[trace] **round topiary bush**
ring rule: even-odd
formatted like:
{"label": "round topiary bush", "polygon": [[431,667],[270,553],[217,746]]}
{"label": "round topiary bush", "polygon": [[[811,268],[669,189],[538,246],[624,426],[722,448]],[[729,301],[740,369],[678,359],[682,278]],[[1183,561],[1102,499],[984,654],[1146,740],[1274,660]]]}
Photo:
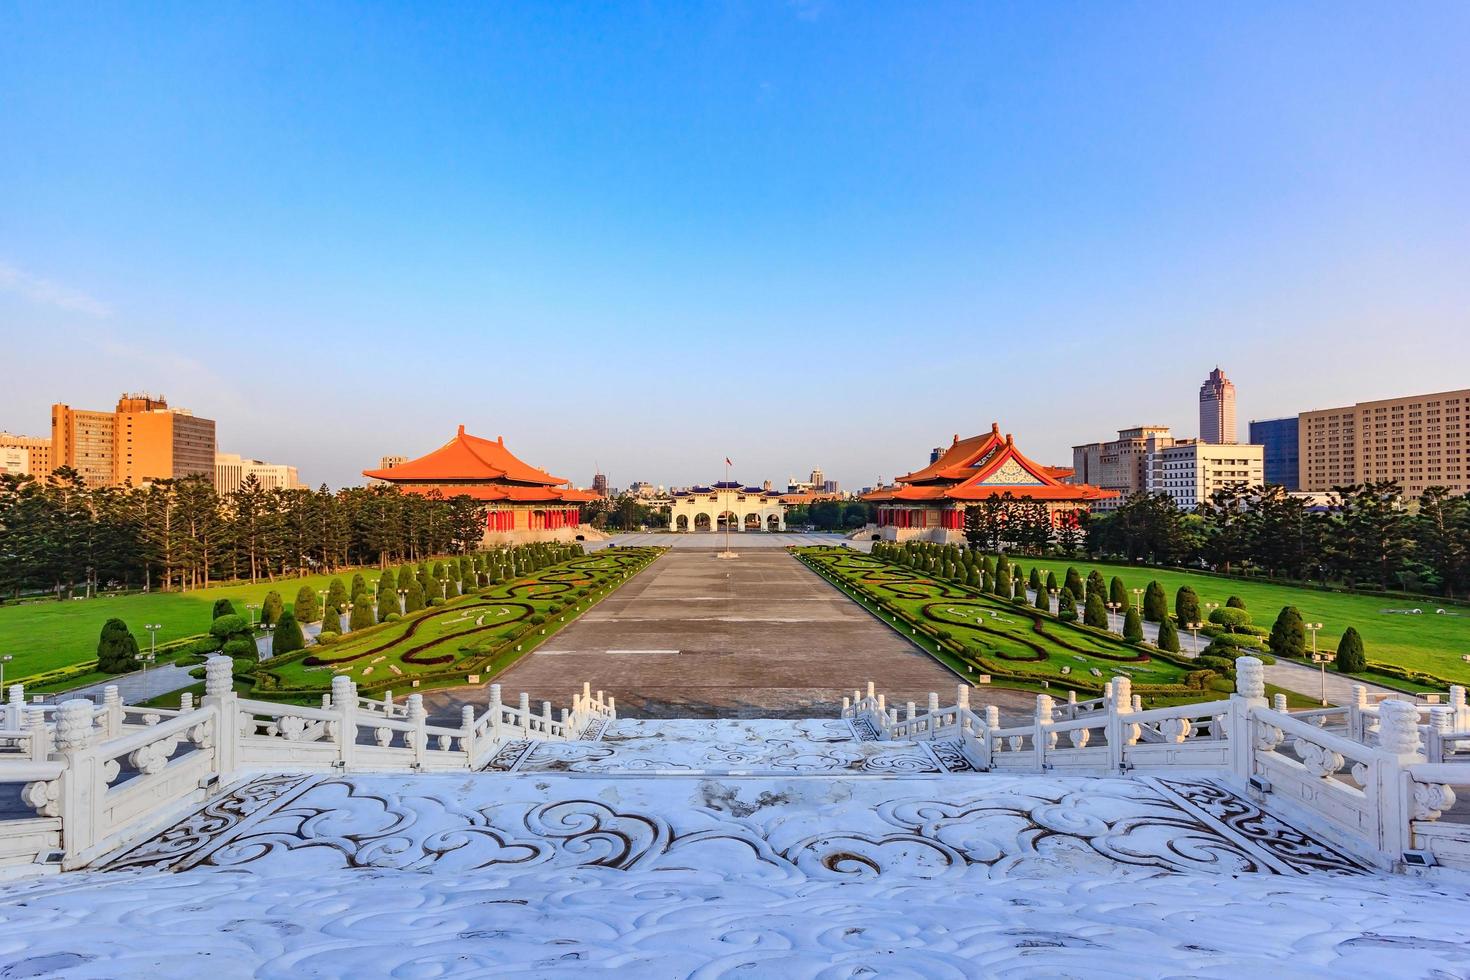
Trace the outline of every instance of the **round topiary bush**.
{"label": "round topiary bush", "polygon": [[1224,607],[1213,610],[1210,614],[1209,621],[1232,631],[1239,627],[1250,625],[1250,615],[1246,610],[1234,607]]}
{"label": "round topiary bush", "polygon": [[257,656],[257,647],[254,641],[246,638],[234,638],[225,643],[221,649],[223,654],[234,659],[247,659]]}
{"label": "round topiary bush", "polygon": [[402,616],[398,613],[390,613],[382,620],[385,622],[396,622],[401,620]]}

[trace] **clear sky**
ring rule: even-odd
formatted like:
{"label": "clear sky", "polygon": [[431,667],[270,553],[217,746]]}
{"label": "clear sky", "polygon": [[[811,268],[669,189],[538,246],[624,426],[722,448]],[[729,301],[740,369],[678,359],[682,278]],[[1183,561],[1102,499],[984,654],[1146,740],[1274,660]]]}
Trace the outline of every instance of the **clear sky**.
{"label": "clear sky", "polygon": [[1218,362],[1238,385],[1241,422],[1392,394],[1470,386],[1470,4],[1054,3],[205,4],[0,3],[0,429],[45,434],[51,401],[109,408],[123,389],[155,391],[218,422],[220,449],[297,465],[309,482],[352,483],[384,453],[420,454],[448,439],[459,422],[582,484],[599,462],[614,485],[718,479],[727,454],[744,481],[804,474],[815,464],[849,487],[919,466],[931,447],[999,423],[1044,463],[1070,463],[1070,446],[1136,423],[1166,423],[1195,436],[1197,386]]}

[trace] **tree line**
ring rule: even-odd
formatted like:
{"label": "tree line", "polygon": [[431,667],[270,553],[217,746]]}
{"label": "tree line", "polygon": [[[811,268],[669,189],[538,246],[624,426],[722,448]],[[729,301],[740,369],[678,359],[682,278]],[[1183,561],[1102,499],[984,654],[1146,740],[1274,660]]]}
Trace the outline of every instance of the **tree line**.
{"label": "tree line", "polygon": [[1470,592],[1470,494],[1457,495],[1442,487],[1429,488],[1416,498],[1406,498],[1399,483],[1384,481],[1333,488],[1328,506],[1317,507],[1277,486],[1251,488],[1241,485],[1220,489],[1192,512],[1179,509],[1167,494],[1132,494],[1114,511],[1082,515],[1077,525],[1052,526],[1043,504],[1008,495],[966,508],[966,538],[972,546],[994,551],[1003,548],[1033,554],[1058,551],[1068,557],[1083,551],[1093,556],[1164,565],[1205,567],[1228,573],[1261,574],[1277,578],[1462,597]]}
{"label": "tree line", "polygon": [[330,490],[264,488],[252,474],[237,491],[221,496],[204,477],[157,481],[145,487],[86,487],[76,471],[64,467],[46,478],[0,474],[0,597],[51,591],[58,598],[93,594],[105,587],[194,590],[222,581],[276,579],[357,566],[415,562],[430,556],[472,551],[480,542],[487,509],[468,496],[410,495],[390,485]]}

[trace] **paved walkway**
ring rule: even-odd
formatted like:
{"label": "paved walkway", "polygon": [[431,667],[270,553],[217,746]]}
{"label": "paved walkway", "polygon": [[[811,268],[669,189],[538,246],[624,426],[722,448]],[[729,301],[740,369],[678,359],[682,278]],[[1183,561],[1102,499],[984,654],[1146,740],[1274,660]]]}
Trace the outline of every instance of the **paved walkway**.
{"label": "paved walkway", "polygon": [[[722,532],[680,533],[640,533],[616,534],[603,541],[587,542],[585,548],[590,553],[614,545],[621,547],[665,547],[683,550],[716,551],[725,549],[726,535]],[[736,552],[760,550],[781,549],[793,546],[836,546],[847,542],[842,535],[833,533],[755,532],[734,532],[729,535],[730,549]]]}
{"label": "paved walkway", "polygon": [[53,696],[58,701],[74,698],[88,698],[100,702],[105,688],[110,685],[117,685],[123,703],[136,704],[199,683],[195,678],[189,676],[189,671],[199,664],[192,663],[187,665],[167,664],[141,671],[116,676],[105,681],[73,689]]}

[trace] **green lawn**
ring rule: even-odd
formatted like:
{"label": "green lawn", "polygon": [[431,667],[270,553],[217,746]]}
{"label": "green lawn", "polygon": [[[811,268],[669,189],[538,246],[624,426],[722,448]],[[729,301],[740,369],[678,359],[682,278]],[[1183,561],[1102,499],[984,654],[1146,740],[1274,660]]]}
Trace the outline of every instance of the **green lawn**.
{"label": "green lawn", "polygon": [[[1204,602],[1224,603],[1233,594],[1243,599],[1256,624],[1269,628],[1284,605],[1295,605],[1307,621],[1324,623],[1317,642],[1322,649],[1334,651],[1343,629],[1353,625],[1363,637],[1369,662],[1387,663],[1433,674],[1452,682],[1470,684],[1470,665],[1460,658],[1470,652],[1470,608],[1445,605],[1446,615],[1438,615],[1433,600],[1409,601],[1370,596],[1333,593],[1305,588],[1221,578],[1209,575],[1098,562],[1033,559],[1021,556],[1013,559],[1029,573],[1032,566],[1055,573],[1058,583],[1062,582],[1067,568],[1073,566],[1084,579],[1094,567],[1108,580],[1117,575],[1128,589],[1141,589],[1156,578],[1166,589],[1172,611],[1175,592],[1180,586],[1190,585]],[[1419,615],[1388,611],[1421,608]],[[1384,678],[1388,682],[1403,687],[1403,681]],[[1362,676],[1369,680],[1376,679],[1371,672]]]}
{"label": "green lawn", "polygon": [[[141,650],[147,651],[150,638],[143,625],[154,622],[162,627],[157,634],[158,644],[204,634],[209,628],[214,601],[223,598],[232,600],[241,614],[246,615],[246,603],[259,604],[272,589],[280,593],[288,609],[292,606],[297,591],[303,584],[323,591],[334,577],[349,585],[356,569],[331,574],[232,585],[186,592],[162,592],[0,606],[0,654],[9,653],[15,658],[6,669],[7,682],[95,659],[98,636],[107,618],[123,618],[137,639]],[[363,570],[370,583],[376,580],[378,569]]]}
{"label": "green lawn", "polygon": [[[1033,608],[1020,606],[846,549],[802,548],[796,552],[816,564],[821,571],[872,598],[880,598],[932,629],[949,633],[951,641],[977,653],[978,672],[1005,673],[1011,681],[1047,681],[1056,686],[1099,687],[1113,676],[1127,676],[1139,687],[1183,684],[1191,668],[1149,649],[1129,645],[1098,632],[1062,622]],[[923,633],[908,623],[886,614],[883,619],[905,634],[917,639]],[[1200,697],[1217,697],[1219,692],[1201,692]],[[972,658],[960,655],[961,663]]]}
{"label": "green lawn", "polygon": [[551,636],[662,552],[654,548],[622,548],[580,557],[492,586],[398,620],[349,634],[331,645],[311,647],[304,657],[262,665],[261,673],[267,675],[258,690],[295,691],[329,689],[333,676],[346,675],[362,686],[401,683],[407,685],[418,679],[440,683],[464,683],[469,675],[478,675],[482,683]]}

